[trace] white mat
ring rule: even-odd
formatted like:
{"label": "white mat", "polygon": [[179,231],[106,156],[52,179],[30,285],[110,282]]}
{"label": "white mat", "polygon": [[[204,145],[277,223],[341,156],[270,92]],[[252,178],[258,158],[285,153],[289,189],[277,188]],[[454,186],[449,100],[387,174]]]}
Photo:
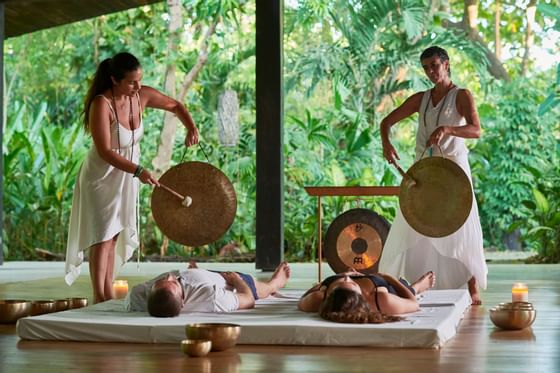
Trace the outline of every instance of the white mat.
{"label": "white mat", "polygon": [[241,324],[242,328],[239,344],[355,346],[404,347],[438,348],[455,335],[457,327],[464,312],[470,306],[470,298],[466,290],[434,290],[425,292],[420,299],[421,311],[406,315],[406,320],[394,323],[376,324],[343,324],[324,321],[315,314],[304,313],[297,310],[296,303],[303,291],[284,291],[285,298],[271,297],[258,301],[256,308],[227,314],[184,313],[174,318],[154,318],[144,313],[128,313],[124,309],[122,300],[115,300],[79,309],[20,319],[17,324],[17,331],[20,338],[30,340],[49,340],[150,343],[177,343],[185,338],[184,324],[206,322],[221,322]]}

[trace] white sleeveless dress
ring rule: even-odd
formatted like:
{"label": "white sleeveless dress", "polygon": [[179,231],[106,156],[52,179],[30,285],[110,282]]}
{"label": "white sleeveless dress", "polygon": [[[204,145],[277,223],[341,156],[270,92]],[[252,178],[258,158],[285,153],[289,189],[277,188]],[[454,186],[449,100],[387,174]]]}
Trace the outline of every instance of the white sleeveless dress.
{"label": "white sleeveless dress", "polygon": [[[139,245],[137,214],[139,182],[133,175],[116,168],[108,163],[100,157],[94,144],[81,166],[74,190],[67,244],[65,271],[65,280],[68,285],[72,284],[79,276],[84,258],[84,251],[93,245],[110,239],[119,234],[116,245],[113,279],[115,278],[123,264],[131,257],[134,251]],[[110,108],[113,120],[110,125],[111,141],[111,147],[114,152],[119,152],[118,132],[120,136],[120,151],[122,156],[138,164],[140,155],[140,148],[139,143],[143,135],[143,126],[141,116],[139,126],[132,131],[117,123],[114,109],[107,97],[101,96],[106,100]],[[140,105],[139,112],[143,112]]]}
{"label": "white sleeveless dress", "polygon": [[[473,204],[470,214],[465,223],[458,231],[446,237],[434,238],[425,236],[415,231],[405,220],[399,207],[388,235],[380,260],[379,271],[396,276],[401,276],[411,281],[415,281],[428,271],[433,270],[436,274],[436,289],[450,289],[463,287],[473,275],[476,279],[478,284],[484,290],[487,285],[487,268],[484,256],[482,233],[476,200],[473,195]],[[465,118],[460,115],[456,108],[456,99],[459,89],[455,87],[434,107],[430,99],[430,90],[425,92],[419,109],[419,122],[416,141],[416,160],[419,160],[426,147],[426,142],[437,127],[436,120],[440,108],[439,126],[461,126],[466,124]],[[445,136],[439,144],[446,158],[455,161],[464,171],[473,185],[468,160],[468,151],[463,137]],[[433,156],[440,156],[437,146],[433,151]],[[426,109],[425,122],[424,124],[424,113]],[[424,157],[429,156],[426,150]]]}

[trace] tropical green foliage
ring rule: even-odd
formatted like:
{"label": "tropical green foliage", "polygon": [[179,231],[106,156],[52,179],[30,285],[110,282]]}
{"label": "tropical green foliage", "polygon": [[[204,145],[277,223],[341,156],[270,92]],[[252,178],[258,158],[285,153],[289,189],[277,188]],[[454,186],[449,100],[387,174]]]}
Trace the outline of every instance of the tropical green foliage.
{"label": "tropical green foliage", "polygon": [[[450,1],[448,12],[436,12],[423,0],[302,0],[285,2],[284,25],[285,104],[284,143],[285,173],[285,252],[290,260],[305,260],[316,257],[316,200],[307,195],[303,186],[322,185],[398,185],[401,177],[382,160],[378,121],[413,92],[430,87],[417,60],[423,48],[437,43],[450,51],[453,82],[473,91],[485,134],[477,141],[469,141],[474,181],[487,245],[502,247],[503,235],[512,230],[520,231],[525,246],[538,248],[541,254],[558,260],[558,163],[557,145],[560,138],[558,96],[560,67],[533,74],[526,80],[515,73],[522,55],[524,20],[522,11],[508,3],[504,5],[502,37],[512,54],[504,65],[513,75],[512,83],[497,82],[487,75],[487,48],[444,26],[444,21],[461,19],[464,1]],[[4,248],[7,259],[34,258],[34,247],[64,253],[73,186],[80,164],[92,143],[80,128],[82,102],[88,82],[99,61],[125,49],[137,55],[143,64],[144,83],[162,90],[166,64],[177,66],[177,87],[201,56],[198,42],[210,23],[217,22],[215,33],[209,39],[207,61],[184,99],[201,132],[201,141],[212,164],[222,170],[233,183],[237,193],[238,209],[234,224],[221,240],[203,248],[187,248],[171,243],[168,254],[194,253],[213,256],[225,242],[236,241],[245,252],[255,250],[255,2],[236,0],[182,0],[184,25],[177,50],[168,50],[167,6],[164,2],[6,40],[6,120],[3,144],[4,170]],[[336,197],[323,199],[323,233],[335,216],[350,208],[359,206],[373,209],[391,221],[398,205],[395,197],[349,198]],[[216,122],[217,99],[225,89],[235,90],[239,99],[239,144],[231,148],[220,144]],[[158,252],[164,238],[150,216],[151,188],[141,187],[141,234],[144,253]],[[143,121],[148,125],[142,145],[142,163],[149,166],[157,151],[162,123],[162,112],[147,111]],[[401,123],[392,138],[405,168],[413,164],[415,117]],[[557,8],[546,2],[538,6],[537,21],[543,30],[558,29]],[[187,160],[206,160],[200,147],[182,150],[183,129],[179,129],[172,164]],[[492,2],[483,0],[479,17],[488,24],[492,21]],[[482,37],[492,41],[492,28],[482,28]],[[535,35],[537,45],[542,39],[542,33]]]}
{"label": "tropical green foliage", "polygon": [[530,198],[532,191],[526,185],[536,181],[533,175],[524,170],[538,164],[549,165],[555,161],[554,151],[558,133],[558,124],[552,113],[539,117],[537,103],[543,100],[544,85],[536,88],[533,81],[518,79],[511,83],[497,86],[490,95],[487,105],[492,106],[494,115],[485,117],[483,138],[477,145],[473,159],[473,169],[478,181],[478,194],[481,218],[484,223],[484,235],[489,245],[502,246],[503,235],[514,222],[527,220],[527,212],[521,202]]}
{"label": "tropical green foliage", "polygon": [[524,171],[531,175],[532,182],[522,185],[526,188],[531,191],[531,196],[526,200],[522,201],[526,214],[530,219],[515,222],[510,229],[514,229],[518,227],[525,228],[525,234],[523,238],[536,247],[543,261],[555,263],[560,261],[560,144],[556,144],[555,151],[551,155],[551,162],[549,163],[542,161],[532,166],[526,166]]}

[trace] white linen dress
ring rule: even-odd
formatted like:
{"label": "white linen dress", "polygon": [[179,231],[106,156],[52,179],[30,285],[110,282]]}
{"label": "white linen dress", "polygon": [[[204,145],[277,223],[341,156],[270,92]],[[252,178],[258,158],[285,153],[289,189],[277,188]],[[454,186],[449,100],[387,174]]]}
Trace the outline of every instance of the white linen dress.
{"label": "white linen dress", "polygon": [[[79,276],[84,258],[84,251],[93,245],[110,239],[119,234],[116,245],[113,279],[115,278],[122,266],[132,255],[134,251],[139,245],[137,213],[139,182],[133,175],[116,168],[108,163],[100,157],[94,144],[87,155],[80,169],[74,191],[68,236],[65,269],[65,280],[68,285],[72,284]],[[110,106],[113,121],[110,125],[111,141],[111,147],[114,152],[119,152],[119,144],[117,132],[120,136],[120,151],[122,156],[138,164],[140,155],[140,148],[139,143],[143,135],[143,126],[141,116],[139,126],[132,131],[117,123],[114,109],[110,101],[106,97],[102,96]]]}
{"label": "white linen dress", "polygon": [[[436,289],[450,289],[464,287],[473,275],[482,289],[487,287],[487,268],[484,256],[482,233],[476,200],[473,194],[473,203],[471,211],[464,225],[457,231],[449,236],[437,238],[428,237],[417,232],[406,222],[399,207],[388,235],[380,260],[379,271],[398,277],[403,277],[410,281],[415,281],[428,271],[434,271],[436,275]],[[430,99],[430,91],[425,91],[420,107],[418,128],[416,142],[416,161],[420,159],[426,147],[426,143],[433,131],[437,128],[436,119],[440,110],[439,126],[461,126],[466,124],[466,119],[456,110],[456,99],[459,89],[455,87],[434,107]],[[442,139],[440,145],[445,157],[455,162],[464,170],[472,184],[472,179],[468,159],[468,150],[462,137],[447,136]],[[441,156],[436,146],[433,152],[433,156]],[[426,108],[426,124],[424,124],[424,112]],[[429,156],[426,150],[424,157]]]}

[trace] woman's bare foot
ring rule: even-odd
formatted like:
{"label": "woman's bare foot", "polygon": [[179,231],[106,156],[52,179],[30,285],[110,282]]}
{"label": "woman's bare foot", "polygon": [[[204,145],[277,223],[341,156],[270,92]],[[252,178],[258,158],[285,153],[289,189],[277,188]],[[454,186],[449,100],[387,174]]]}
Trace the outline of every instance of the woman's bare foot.
{"label": "woman's bare foot", "polygon": [[479,292],[477,283],[475,277],[473,276],[468,282],[468,288],[471,298],[471,304],[474,305],[480,305],[482,304],[482,300]]}
{"label": "woman's bare foot", "polygon": [[436,277],[434,271],[430,271],[426,273],[419,279],[413,284],[410,286],[415,289],[417,295],[418,294],[419,294],[430,288],[431,288],[435,285]]}
{"label": "woman's bare foot", "polygon": [[277,267],[272,275],[270,280],[268,283],[273,289],[273,293],[279,289],[284,287],[290,277],[291,273],[291,269],[287,262],[281,262]]}
{"label": "woman's bare foot", "polygon": [[194,269],[198,268],[197,264],[194,260],[190,260],[188,264],[188,269]]}

